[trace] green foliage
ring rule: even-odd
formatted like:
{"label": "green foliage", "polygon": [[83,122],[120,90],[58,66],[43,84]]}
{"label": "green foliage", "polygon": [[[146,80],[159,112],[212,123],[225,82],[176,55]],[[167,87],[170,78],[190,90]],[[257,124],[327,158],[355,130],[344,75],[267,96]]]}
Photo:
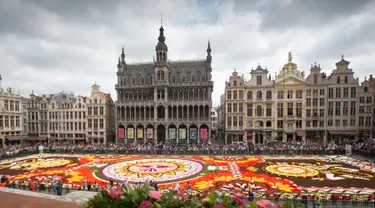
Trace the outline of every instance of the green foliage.
{"label": "green foliage", "polygon": [[[132,188],[121,190],[116,190],[121,192],[115,192],[115,189],[111,190],[102,190],[93,198],[84,204],[84,208],[138,208],[143,202],[148,201],[152,203],[153,207],[149,206],[148,208],[214,208],[219,205],[225,208],[240,208],[240,206],[236,205],[231,197],[227,196],[220,198],[214,193],[204,196],[201,200],[195,197],[191,197],[184,195],[180,195],[173,193],[168,192],[162,195],[159,201],[157,201],[149,196],[151,190],[150,185],[146,183],[143,188],[139,189],[132,190]],[[255,201],[251,203],[247,203],[246,208],[258,208]],[[291,208],[291,202],[285,202],[283,208]],[[294,205],[293,207],[299,207],[298,205]],[[116,193],[120,193],[117,196]]]}

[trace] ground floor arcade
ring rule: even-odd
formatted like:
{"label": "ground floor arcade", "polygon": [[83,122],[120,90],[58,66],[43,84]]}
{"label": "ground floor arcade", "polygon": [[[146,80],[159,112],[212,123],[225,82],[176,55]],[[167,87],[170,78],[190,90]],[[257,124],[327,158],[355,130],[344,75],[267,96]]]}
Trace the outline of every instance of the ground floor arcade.
{"label": "ground floor arcade", "polygon": [[211,130],[207,124],[193,124],[189,125],[181,124],[161,124],[148,124],[146,125],[142,124],[138,124],[118,125],[116,132],[116,139],[117,143],[155,143],[159,144],[172,143],[184,144],[189,143],[194,143],[198,144],[203,143],[207,143],[211,137]]}
{"label": "ground floor arcade", "polygon": [[366,133],[361,133],[356,130],[335,130],[315,129],[297,130],[293,131],[267,130],[260,130],[248,129],[250,130],[236,131],[225,131],[225,143],[228,144],[236,143],[261,144],[266,144],[270,142],[276,141],[291,142],[306,142],[310,141],[318,143],[328,144],[331,143],[340,144],[346,140],[352,140],[359,136],[367,134],[368,138],[372,138],[373,131],[366,131]]}

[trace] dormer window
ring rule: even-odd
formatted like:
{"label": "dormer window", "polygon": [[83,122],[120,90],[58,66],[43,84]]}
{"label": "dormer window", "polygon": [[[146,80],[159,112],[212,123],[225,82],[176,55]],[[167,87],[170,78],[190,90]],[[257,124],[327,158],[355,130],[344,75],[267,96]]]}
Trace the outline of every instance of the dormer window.
{"label": "dormer window", "polygon": [[202,82],[205,82],[206,80],[206,78],[203,74],[202,76]]}
{"label": "dormer window", "polygon": [[181,79],[182,82],[185,82],[186,80],[185,76],[182,76]]}
{"label": "dormer window", "polygon": [[195,82],[196,81],[195,76],[192,76],[192,80],[190,81]]}
{"label": "dormer window", "polygon": [[344,80],[345,78],[344,82],[347,83],[348,83],[348,76],[345,76]]}
{"label": "dormer window", "polygon": [[338,76],[337,79],[337,84],[340,84],[340,76]]}
{"label": "dormer window", "polygon": [[314,76],[314,84],[317,84],[318,82],[318,75],[316,73]]}
{"label": "dormer window", "polygon": [[367,93],[368,91],[368,87],[364,87],[364,92]]}
{"label": "dormer window", "polygon": [[237,85],[237,81],[236,80],[233,82],[233,86],[236,87]]}
{"label": "dormer window", "polygon": [[157,79],[160,80],[164,80],[164,71],[160,70],[157,72]]}

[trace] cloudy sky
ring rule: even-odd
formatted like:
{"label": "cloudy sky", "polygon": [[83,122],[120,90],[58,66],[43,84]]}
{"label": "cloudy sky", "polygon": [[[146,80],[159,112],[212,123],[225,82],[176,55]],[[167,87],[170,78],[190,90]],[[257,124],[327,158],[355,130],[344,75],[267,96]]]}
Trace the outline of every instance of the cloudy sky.
{"label": "cloudy sky", "polygon": [[375,1],[367,0],[316,0],[312,1],[298,0],[240,0],[236,1],[226,0],[211,1],[207,0],[74,0],[0,0],[0,72],[3,78],[2,88],[12,87],[21,89],[21,95],[28,96],[33,89],[37,94],[56,93],[60,91],[73,91],[77,94],[89,95],[90,87],[95,81],[100,85],[103,91],[111,93],[115,99],[116,66],[121,47],[125,47],[126,58],[128,63],[144,61],[152,61],[162,14],[170,60],[206,58],[207,39],[211,41],[213,59],[214,105],[218,104],[220,95],[224,89],[224,82],[235,68],[249,78],[249,70],[259,64],[267,67],[273,76],[287,61],[287,55],[290,50],[293,54],[293,61],[303,70],[308,73],[311,64],[317,61],[328,74],[334,67],[334,63],[340,60],[343,53],[355,71],[355,76],[362,80],[375,70]]}

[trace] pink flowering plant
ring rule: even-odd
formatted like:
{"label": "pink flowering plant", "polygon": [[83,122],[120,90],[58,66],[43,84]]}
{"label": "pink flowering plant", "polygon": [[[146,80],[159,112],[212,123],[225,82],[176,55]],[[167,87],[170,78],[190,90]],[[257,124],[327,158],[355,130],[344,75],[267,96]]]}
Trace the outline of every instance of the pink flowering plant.
{"label": "pink flowering plant", "polygon": [[254,201],[251,203],[245,199],[241,198],[225,196],[226,197],[219,197],[214,193],[202,196],[193,196],[183,195],[173,192],[162,193],[151,189],[149,184],[145,183],[143,187],[138,189],[128,188],[124,189],[118,186],[107,190],[101,190],[96,196],[85,203],[84,207],[87,208],[203,208],[201,207],[208,208],[280,208],[289,207],[286,202],[284,205],[280,204],[275,204],[267,200]]}

